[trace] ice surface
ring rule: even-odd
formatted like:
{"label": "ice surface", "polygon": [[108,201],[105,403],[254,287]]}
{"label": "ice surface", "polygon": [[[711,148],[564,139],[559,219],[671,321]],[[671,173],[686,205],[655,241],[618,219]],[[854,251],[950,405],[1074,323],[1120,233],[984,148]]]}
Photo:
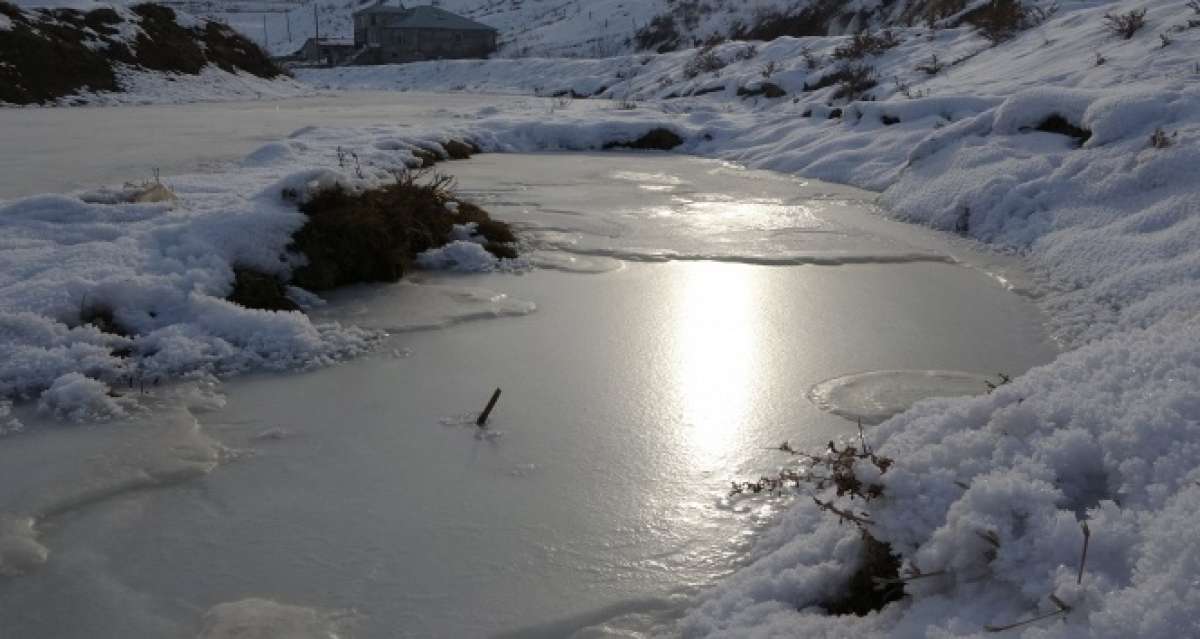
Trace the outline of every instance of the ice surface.
{"label": "ice surface", "polygon": [[197,639],[337,639],[339,635],[336,625],[327,613],[322,613],[316,610],[262,599],[252,598],[238,601],[218,604],[204,614],[203,627]]}
{"label": "ice surface", "polygon": [[33,517],[16,517],[0,513],[0,577],[15,577],[34,570],[48,559],[48,550],[38,542]]}
{"label": "ice surface", "polygon": [[[722,249],[738,261],[622,262],[542,247],[574,268],[476,274],[425,272],[398,284],[347,288],[312,310],[313,322],[361,326],[390,333],[376,356],[291,376],[250,376],[223,383],[224,401],[204,388],[174,391],[192,407],[162,434],[170,452],[191,449],[190,437],[218,437],[229,447],[257,452],[204,476],[203,488],[127,493],[160,483],[122,484],[90,463],[54,465],[63,477],[52,482],[34,462],[15,463],[10,497],[0,488],[4,512],[38,512],[42,503],[93,504],[92,508],[67,507],[37,542],[54,554],[19,590],[0,590],[0,605],[16,632],[72,637],[83,631],[45,618],[32,603],[73,583],[69,597],[96,602],[76,614],[98,625],[114,610],[142,607],[148,616],[124,615],[127,626],[89,639],[146,634],[164,619],[179,627],[200,627],[199,612],[172,608],[170,601],[199,602],[200,608],[247,595],[327,610],[358,609],[361,636],[391,636],[397,627],[417,636],[479,636],[508,631],[535,637],[669,629],[698,589],[713,584],[743,561],[753,532],[765,530],[787,502],[723,504],[728,482],[781,462],[774,452],[760,450],[784,439],[816,445],[852,432],[852,426],[804,401],[804,389],[846,370],[895,369],[1023,370],[1053,357],[1033,306],[971,264],[974,252],[855,209],[854,190],[738,169],[720,162],[644,154],[504,157],[514,165],[507,173],[489,157],[448,165],[476,199],[515,222],[524,241],[539,246],[530,229],[554,225],[594,242],[620,242],[603,231],[654,228],[654,248],[703,247],[700,240],[655,222],[645,199],[722,191],[733,201],[785,193],[798,211],[780,225],[846,229],[868,256],[893,246],[953,259],[894,264],[788,267],[753,265],[755,243],[742,241],[769,215],[723,216],[719,206],[684,210],[694,229],[725,219],[706,241],[739,236]],[[108,459],[100,442],[126,442],[118,420],[81,431],[38,428],[13,440],[12,459]],[[129,445],[116,467],[147,468],[162,448],[152,440]],[[505,389],[487,432],[474,439],[474,418],[496,385]],[[548,175],[557,166],[557,181],[516,181],[512,174]],[[673,192],[636,189],[637,184],[673,185]],[[313,619],[309,612],[287,608],[290,620]],[[204,432],[187,431],[194,413],[204,422]],[[595,189],[600,203],[569,196]],[[982,326],[997,340],[975,339]],[[468,318],[510,318],[463,324]],[[103,585],[79,575],[103,575]]]}
{"label": "ice surface", "polygon": [[988,391],[988,382],[999,383],[998,377],[952,371],[908,371],[874,371],[838,377],[819,383],[809,390],[808,397],[821,409],[853,421],[860,420],[865,424],[878,424],[908,409],[917,402],[927,398],[977,395]]}
{"label": "ice surface", "polygon": [[392,333],[441,328],[471,320],[501,317],[517,317],[531,314],[538,308],[534,302],[516,299],[507,294],[484,288],[450,282],[440,283],[427,277],[418,276],[387,286],[369,286],[353,287],[338,291],[328,296],[326,305],[313,312],[318,319],[338,320]]}

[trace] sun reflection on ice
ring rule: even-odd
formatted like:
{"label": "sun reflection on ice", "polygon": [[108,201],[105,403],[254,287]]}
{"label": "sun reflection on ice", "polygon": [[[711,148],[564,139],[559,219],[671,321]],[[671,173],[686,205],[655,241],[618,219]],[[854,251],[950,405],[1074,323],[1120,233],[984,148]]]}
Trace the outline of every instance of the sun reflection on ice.
{"label": "sun reflection on ice", "polygon": [[761,358],[760,322],[764,321],[759,278],[747,266],[705,262],[680,265],[685,274],[677,293],[673,354],[674,381],[683,427],[680,433],[680,449],[686,451],[693,465],[702,469],[724,468],[754,416],[755,374]]}

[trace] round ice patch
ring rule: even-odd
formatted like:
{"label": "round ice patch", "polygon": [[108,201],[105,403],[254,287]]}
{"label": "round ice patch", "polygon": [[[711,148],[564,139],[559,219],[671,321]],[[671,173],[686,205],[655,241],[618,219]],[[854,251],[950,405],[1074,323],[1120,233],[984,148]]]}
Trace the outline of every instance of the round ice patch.
{"label": "round ice patch", "polygon": [[815,385],[808,393],[809,399],[820,409],[854,421],[860,420],[867,424],[877,424],[907,409],[917,402],[928,398],[978,395],[988,391],[988,377],[971,373],[937,370],[894,370],[866,372],[834,378]]}

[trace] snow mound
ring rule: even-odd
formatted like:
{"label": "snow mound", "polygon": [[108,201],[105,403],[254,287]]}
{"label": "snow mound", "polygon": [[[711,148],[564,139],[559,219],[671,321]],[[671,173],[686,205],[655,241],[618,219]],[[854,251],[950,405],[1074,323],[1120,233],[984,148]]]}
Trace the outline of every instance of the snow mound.
{"label": "snow mound", "polygon": [[60,376],[55,380],[50,387],[42,393],[39,402],[39,410],[64,421],[80,422],[89,421],[107,421],[125,416],[130,401],[112,394],[111,389],[104,383],[87,377],[77,371]]}
{"label": "snow mound", "polygon": [[500,264],[500,260],[477,243],[469,240],[456,240],[444,246],[426,251],[417,256],[417,264],[423,268],[431,270],[448,270],[460,272],[486,272],[496,270]]}

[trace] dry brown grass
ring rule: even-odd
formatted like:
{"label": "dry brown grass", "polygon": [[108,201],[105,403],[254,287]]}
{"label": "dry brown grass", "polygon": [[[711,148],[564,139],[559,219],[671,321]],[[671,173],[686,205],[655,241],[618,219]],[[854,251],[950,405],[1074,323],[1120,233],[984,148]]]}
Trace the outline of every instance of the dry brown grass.
{"label": "dry brown grass", "polygon": [[[508,225],[493,219],[483,210],[473,204],[459,200],[452,194],[453,180],[445,176],[402,173],[396,183],[361,192],[352,192],[338,185],[318,192],[299,207],[309,220],[293,237],[294,249],[307,257],[309,263],[293,272],[293,283],[306,289],[318,291],[355,283],[396,281],[403,276],[418,253],[444,245],[450,241],[454,225],[476,222],[478,231],[487,241],[485,248],[500,257],[513,257],[515,237]],[[457,202],[454,212],[447,208],[449,202]]]}

